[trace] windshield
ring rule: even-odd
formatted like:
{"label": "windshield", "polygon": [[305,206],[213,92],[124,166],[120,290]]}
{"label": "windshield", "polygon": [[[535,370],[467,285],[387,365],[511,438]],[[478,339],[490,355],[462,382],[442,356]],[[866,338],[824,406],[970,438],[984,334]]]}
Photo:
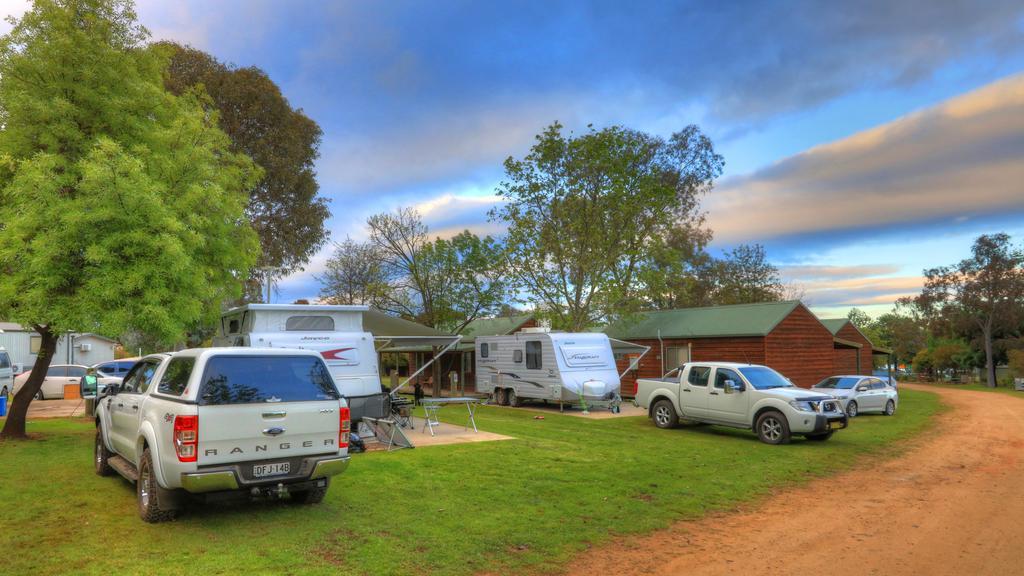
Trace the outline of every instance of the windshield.
{"label": "windshield", "polygon": [[860,379],[859,378],[839,377],[832,377],[834,378],[829,378],[813,386],[816,388],[841,389],[850,389],[854,388]]}
{"label": "windshield", "polygon": [[787,387],[791,387],[794,385],[780,374],[773,369],[761,366],[753,366],[740,368],[739,370],[755,389],[762,390],[767,389]]}

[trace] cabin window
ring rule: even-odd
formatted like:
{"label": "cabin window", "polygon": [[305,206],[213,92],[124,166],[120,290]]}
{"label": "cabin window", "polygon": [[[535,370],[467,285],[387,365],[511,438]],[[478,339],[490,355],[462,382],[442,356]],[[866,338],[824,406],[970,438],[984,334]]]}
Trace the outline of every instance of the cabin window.
{"label": "cabin window", "polygon": [[239,333],[240,329],[240,322],[238,318],[234,318],[229,320],[228,329],[228,334],[235,334]]}
{"label": "cabin window", "polygon": [[521,363],[523,360],[523,354],[522,350],[515,350],[513,354],[513,361],[517,363]]}
{"label": "cabin window", "polygon": [[526,353],[526,369],[542,369],[542,345],[540,341],[529,341],[525,343]]}
{"label": "cabin window", "polygon": [[488,358],[489,354],[489,344],[487,343],[482,343],[480,347],[480,354],[481,358]]}
{"label": "cabin window", "polygon": [[286,331],[334,331],[334,321],[332,317],[328,316],[291,316],[286,321]]}

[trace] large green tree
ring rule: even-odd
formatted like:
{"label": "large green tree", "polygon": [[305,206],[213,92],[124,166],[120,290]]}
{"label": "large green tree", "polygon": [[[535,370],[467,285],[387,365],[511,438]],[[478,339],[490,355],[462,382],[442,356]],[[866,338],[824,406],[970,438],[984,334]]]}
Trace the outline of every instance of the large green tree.
{"label": "large green tree", "polygon": [[[679,227],[694,229],[703,220],[698,201],[720,173],[724,162],[709,140],[696,126],[690,126],[667,139],[618,126],[589,131],[581,135],[565,135],[557,122],[539,134],[533,147],[523,159],[508,158],[505,163],[506,178],[497,188],[505,203],[491,212],[491,219],[507,224],[506,246],[511,270],[522,291],[538,299],[556,327],[579,331],[606,319],[638,309],[648,300],[644,275],[655,255],[662,261],[685,257],[691,242],[701,242],[701,237],[676,232]],[[670,241],[683,239],[684,246],[673,246]]]}
{"label": "large green tree", "polygon": [[330,237],[324,221],[330,216],[327,200],[320,196],[314,165],[318,157],[322,133],[321,128],[300,109],[293,108],[277,86],[264,71],[256,67],[235,67],[224,64],[205,52],[165,41],[157,45],[172,52],[165,78],[167,88],[175,94],[183,94],[197,85],[202,85],[218,111],[220,128],[231,138],[233,150],[248,155],[263,169],[263,177],[250,189],[246,213],[260,240],[261,251],[258,263],[247,283],[248,299],[259,300],[261,284],[268,278],[264,271],[271,270],[270,277],[279,277],[302,268]]}
{"label": "large green tree", "polygon": [[216,316],[222,299],[237,297],[259,245],[245,218],[246,192],[259,176],[257,167],[246,156],[230,152],[231,144],[199,91],[173,96],[162,86],[167,54],[146,48],[147,32],[137,23],[132,3],[124,0],[38,0],[0,41],[0,297],[0,316],[33,327],[41,337],[41,349],[26,385],[16,394],[2,437],[24,437],[27,407],[42,383],[60,334],[70,331],[92,331],[114,335],[133,330],[177,342],[190,327]]}
{"label": "large green tree", "polygon": [[921,294],[914,302],[933,322],[945,325],[959,334],[980,339],[984,353],[988,386],[996,386],[995,339],[1008,331],[1017,329],[1024,314],[1024,251],[1013,245],[1010,236],[1004,233],[978,236],[971,248],[971,256],[953,265],[924,270],[925,284]]}

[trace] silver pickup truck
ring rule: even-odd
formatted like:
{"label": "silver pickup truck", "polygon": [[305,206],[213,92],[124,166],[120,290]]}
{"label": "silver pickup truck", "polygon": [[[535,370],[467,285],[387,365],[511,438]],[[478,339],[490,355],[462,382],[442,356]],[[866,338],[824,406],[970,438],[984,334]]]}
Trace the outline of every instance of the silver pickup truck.
{"label": "silver pickup truck", "polygon": [[681,419],[696,422],[722,425],[753,430],[764,443],[783,444],[790,441],[792,434],[801,434],[810,440],[824,441],[830,438],[834,431],[847,426],[847,417],[837,400],[830,396],[798,388],[776,371],[765,366],[717,362],[699,362],[682,365],[677,376],[657,379],[638,379],[636,403],[647,410],[655,425],[661,428],[674,428]]}
{"label": "silver pickup truck", "polygon": [[125,376],[122,383],[109,385],[97,402],[94,461],[96,473],[104,477],[115,471],[136,484],[139,514],[144,521],[155,522],[172,519],[188,494],[204,497],[259,496],[291,496],[292,500],[313,504],[323,500],[332,476],[341,474],[348,466],[349,411],[320,355],[314,351],[249,348],[209,348],[143,357]]}

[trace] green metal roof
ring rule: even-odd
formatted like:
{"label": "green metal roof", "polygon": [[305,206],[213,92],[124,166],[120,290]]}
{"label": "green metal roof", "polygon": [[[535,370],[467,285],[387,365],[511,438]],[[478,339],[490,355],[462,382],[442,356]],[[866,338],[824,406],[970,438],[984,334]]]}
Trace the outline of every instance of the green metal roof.
{"label": "green metal roof", "polygon": [[619,339],[640,339],[657,338],[660,330],[661,338],[693,338],[716,337],[766,336],[800,304],[798,300],[766,303],[731,305],[646,312],[610,325],[603,331],[611,337]]}
{"label": "green metal roof", "polygon": [[503,317],[477,319],[469,323],[461,332],[463,336],[463,342],[470,342],[474,340],[476,336],[493,336],[510,334],[527,322],[533,319],[533,315],[522,315]]}
{"label": "green metal roof", "polygon": [[832,334],[835,335],[843,328],[843,326],[850,321],[846,318],[835,318],[831,319],[819,319],[823,325],[825,325]]}

